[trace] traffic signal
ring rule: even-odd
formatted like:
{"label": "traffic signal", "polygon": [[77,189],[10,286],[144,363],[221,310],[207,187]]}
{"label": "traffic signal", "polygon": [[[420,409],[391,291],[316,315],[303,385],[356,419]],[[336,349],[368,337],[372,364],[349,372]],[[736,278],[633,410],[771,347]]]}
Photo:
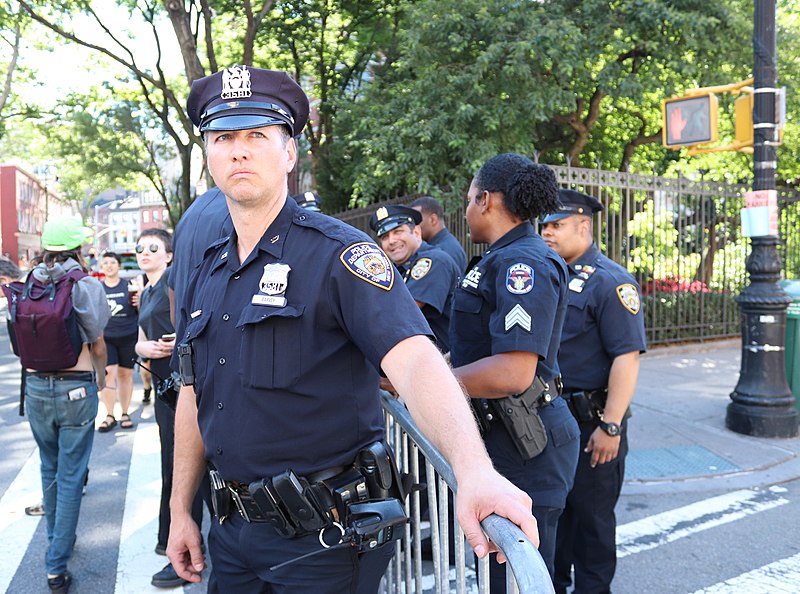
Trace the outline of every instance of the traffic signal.
{"label": "traffic signal", "polygon": [[718,102],[716,96],[712,93],[700,95],[667,99],[662,102],[663,125],[662,130],[662,143],[669,148],[709,143],[717,141],[718,113]]}

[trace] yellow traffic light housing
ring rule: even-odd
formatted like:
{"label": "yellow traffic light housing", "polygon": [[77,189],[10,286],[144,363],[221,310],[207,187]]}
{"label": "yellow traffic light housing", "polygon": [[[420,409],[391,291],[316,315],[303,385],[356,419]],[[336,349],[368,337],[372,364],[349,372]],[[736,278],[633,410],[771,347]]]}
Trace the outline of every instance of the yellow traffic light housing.
{"label": "yellow traffic light housing", "polygon": [[746,93],[736,99],[734,103],[735,115],[735,144],[743,146],[752,146],[754,137],[753,118],[753,106],[754,108],[753,94]]}
{"label": "yellow traffic light housing", "polygon": [[667,99],[662,102],[662,109],[663,121],[662,136],[663,144],[669,148],[709,143],[718,140],[718,100],[712,92],[700,95]]}

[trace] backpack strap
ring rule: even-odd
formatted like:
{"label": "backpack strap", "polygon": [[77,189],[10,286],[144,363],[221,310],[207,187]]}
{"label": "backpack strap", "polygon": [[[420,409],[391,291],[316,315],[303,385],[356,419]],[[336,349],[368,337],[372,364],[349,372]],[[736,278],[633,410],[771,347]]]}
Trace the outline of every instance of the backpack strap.
{"label": "backpack strap", "polygon": [[24,416],[24,406],[26,385],[27,375],[27,370],[23,364],[21,368],[20,396],[19,409],[19,416]]}

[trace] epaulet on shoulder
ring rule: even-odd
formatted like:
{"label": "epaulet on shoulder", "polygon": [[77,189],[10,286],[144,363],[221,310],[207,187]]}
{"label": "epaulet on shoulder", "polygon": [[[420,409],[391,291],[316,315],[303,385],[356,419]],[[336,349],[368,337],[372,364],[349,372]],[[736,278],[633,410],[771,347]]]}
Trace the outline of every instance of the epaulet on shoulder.
{"label": "epaulet on shoulder", "polygon": [[327,237],[340,243],[345,247],[357,242],[369,241],[374,243],[374,240],[363,232],[349,224],[337,219],[324,214],[306,210],[302,210],[295,214],[293,222],[298,225],[307,228],[316,230]]}
{"label": "epaulet on shoulder", "polygon": [[633,276],[622,266],[613,260],[603,254],[602,257],[598,259],[597,265],[598,269],[604,270],[612,279],[618,283],[630,283]]}
{"label": "epaulet on shoulder", "polygon": [[211,252],[217,250],[228,242],[231,236],[227,235],[220,238],[211,243],[203,252],[203,260]]}

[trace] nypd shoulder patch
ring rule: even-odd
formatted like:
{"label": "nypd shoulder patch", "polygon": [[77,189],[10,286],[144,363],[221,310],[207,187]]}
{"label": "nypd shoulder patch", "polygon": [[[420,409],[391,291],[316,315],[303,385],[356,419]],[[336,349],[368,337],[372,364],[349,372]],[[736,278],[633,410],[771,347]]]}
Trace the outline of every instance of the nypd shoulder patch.
{"label": "nypd shoulder patch", "polygon": [[416,262],[411,270],[411,277],[415,280],[419,280],[428,274],[432,267],[432,260],[429,258],[422,258]]}
{"label": "nypd shoulder patch", "polygon": [[388,291],[392,288],[394,280],[394,267],[382,250],[372,243],[366,242],[359,242],[348,247],[340,256],[340,260],[347,270],[362,280]]}
{"label": "nypd shoulder patch", "polygon": [[632,314],[637,314],[640,309],[640,298],[637,289],[631,284],[626,283],[618,286],[616,289],[617,294],[624,307]]}

